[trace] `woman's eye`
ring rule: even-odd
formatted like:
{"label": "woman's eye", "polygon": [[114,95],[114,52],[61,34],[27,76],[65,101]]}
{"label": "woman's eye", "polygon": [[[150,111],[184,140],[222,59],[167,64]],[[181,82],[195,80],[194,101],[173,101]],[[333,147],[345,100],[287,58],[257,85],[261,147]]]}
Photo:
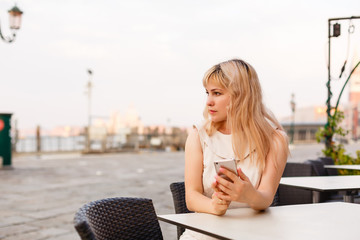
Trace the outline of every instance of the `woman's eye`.
{"label": "woman's eye", "polygon": [[209,93],[210,92],[206,91],[206,95],[209,95]]}
{"label": "woman's eye", "polygon": [[215,92],[213,93],[217,96],[221,95],[221,93],[219,92]]}

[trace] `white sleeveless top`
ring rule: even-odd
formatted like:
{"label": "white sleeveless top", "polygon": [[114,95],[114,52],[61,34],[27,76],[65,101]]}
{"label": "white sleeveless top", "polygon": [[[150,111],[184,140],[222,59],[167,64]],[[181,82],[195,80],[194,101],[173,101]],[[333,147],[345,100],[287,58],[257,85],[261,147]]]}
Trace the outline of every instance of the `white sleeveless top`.
{"label": "white sleeveless top", "polygon": [[[198,131],[203,152],[203,181],[204,195],[211,198],[213,191],[211,185],[214,180],[216,173],[214,163],[214,161],[225,159],[235,159],[235,155],[233,151],[232,144],[232,134],[227,135],[217,131],[210,137],[206,132],[203,125],[199,127],[194,126]],[[250,162],[249,148],[245,154],[246,158],[241,161],[237,161],[237,167],[241,169],[246,176],[248,177],[255,188],[258,188],[260,182],[261,170],[255,165]],[[229,206],[230,208],[243,207],[248,207],[248,205],[243,203],[233,202]],[[252,151],[253,156],[252,157],[256,158],[256,152]]]}
{"label": "white sleeveless top", "polygon": [[[198,131],[202,148],[203,154],[203,172],[202,177],[203,183],[204,195],[210,198],[214,192],[211,186],[212,183],[216,174],[214,163],[214,161],[219,160],[232,158],[232,159],[236,158],[232,148],[232,142],[231,135],[227,135],[217,131],[211,136],[207,134],[203,125],[200,126],[194,126]],[[247,157],[241,161],[237,161],[237,167],[241,169],[245,175],[249,178],[253,186],[257,189],[259,185],[261,176],[261,170],[255,165],[251,164],[249,151],[249,149],[245,155]],[[181,240],[196,239],[200,240],[204,239],[216,239],[211,237],[186,229],[180,238]],[[229,208],[249,207],[248,204],[236,202],[231,202]],[[253,157],[256,158],[256,153],[254,150],[251,154],[255,154]]]}

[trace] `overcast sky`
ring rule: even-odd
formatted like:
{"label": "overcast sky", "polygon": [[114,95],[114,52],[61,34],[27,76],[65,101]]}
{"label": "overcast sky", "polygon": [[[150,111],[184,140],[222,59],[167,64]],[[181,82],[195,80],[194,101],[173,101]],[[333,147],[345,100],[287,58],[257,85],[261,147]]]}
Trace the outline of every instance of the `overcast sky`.
{"label": "overcast sky", "polygon": [[[296,107],[304,107],[312,105],[325,105],[327,94],[327,20],[331,18],[356,16],[360,15],[360,4],[358,0],[295,1],[285,0],[239,1],[186,0],[182,1],[138,0],[125,1],[113,0],[21,0],[16,2],[19,8],[24,11],[22,27],[15,42],[9,45],[0,40],[0,112],[12,112],[20,128],[32,128],[39,124],[45,128],[67,125],[85,125],[87,121],[87,108],[86,85],[89,80],[87,69],[93,70],[92,113],[96,116],[108,116],[117,111],[123,115],[131,104],[137,109],[144,124],[167,124],[169,119],[171,125],[188,126],[201,120],[206,95],[201,82],[204,72],[213,65],[232,58],[242,58],[254,66],[258,73],[263,89],[265,104],[280,118],[291,114],[290,103],[291,93],[295,94]],[[332,41],[334,60],[332,64],[334,75],[338,76],[343,60],[354,55],[354,42],[359,42],[360,20],[354,21],[355,32],[351,37],[348,51],[348,21],[342,22],[342,35]],[[0,18],[3,35],[9,35],[7,11],[14,5],[14,1],[0,0]],[[338,80],[332,85],[335,97],[344,80]],[[342,99],[347,102],[347,95]]]}

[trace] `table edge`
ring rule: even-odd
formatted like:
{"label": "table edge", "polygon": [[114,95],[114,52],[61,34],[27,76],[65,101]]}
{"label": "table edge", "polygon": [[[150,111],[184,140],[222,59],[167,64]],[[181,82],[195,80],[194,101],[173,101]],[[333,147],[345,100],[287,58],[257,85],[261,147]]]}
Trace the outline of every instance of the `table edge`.
{"label": "table edge", "polygon": [[230,240],[232,239],[228,238],[215,234],[202,230],[195,228],[191,226],[186,225],[170,220],[162,217],[167,215],[157,215],[157,219],[164,222],[178,226],[194,231],[204,234],[208,236],[214,237],[223,240]]}

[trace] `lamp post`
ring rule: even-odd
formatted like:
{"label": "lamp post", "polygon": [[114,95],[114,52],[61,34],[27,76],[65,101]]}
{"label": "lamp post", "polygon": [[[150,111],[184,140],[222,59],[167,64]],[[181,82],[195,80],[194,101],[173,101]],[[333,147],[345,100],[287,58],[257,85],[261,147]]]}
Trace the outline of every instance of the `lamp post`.
{"label": "lamp post", "polygon": [[[331,148],[333,135],[334,135],[334,128],[330,123],[332,118],[334,117],[337,112],[337,108],[344,88],[358,64],[355,67],[351,72],[347,80],[344,85],[338,98],[336,106],[334,107],[331,106],[331,100],[332,96],[331,87],[331,38],[340,36],[341,34],[341,25],[337,22],[345,20],[360,19],[360,16],[351,16],[353,17],[335,18],[328,19],[328,80],[326,85],[327,87],[328,97],[326,102],[327,106],[327,122],[325,126],[325,128],[329,130],[327,135],[325,137],[325,143],[326,149],[327,149]],[[345,64],[346,66],[347,61],[345,61],[343,67],[342,66],[340,77],[345,69]],[[335,109],[335,111],[333,115],[331,113],[331,109]],[[332,34],[331,31],[331,27],[333,28]],[[336,23],[334,24],[331,23],[335,21]]]}
{"label": "lamp post", "polygon": [[92,126],[91,125],[91,95],[92,83],[91,79],[92,81],[92,75],[93,73],[91,69],[88,69],[89,79],[87,86],[88,102],[88,127]]}
{"label": "lamp post", "polygon": [[89,76],[89,80],[86,86],[87,90],[86,93],[88,97],[88,119],[86,135],[86,152],[90,152],[91,144],[90,134],[91,120],[92,116],[91,115],[91,99],[92,79],[93,71],[90,69],[87,70]]}
{"label": "lamp post", "polygon": [[23,13],[16,5],[8,11],[9,15],[9,22],[10,28],[12,31],[12,36],[5,36],[3,35],[1,29],[1,25],[0,28],[0,36],[2,40],[8,43],[10,43],[14,41],[16,37],[16,31],[20,29],[21,23],[21,17]]}
{"label": "lamp post", "polygon": [[295,98],[295,94],[293,93],[291,96],[290,107],[291,105],[292,115],[292,119],[291,123],[290,130],[291,135],[290,144],[293,144],[295,131],[295,110],[296,104],[294,98]]}

